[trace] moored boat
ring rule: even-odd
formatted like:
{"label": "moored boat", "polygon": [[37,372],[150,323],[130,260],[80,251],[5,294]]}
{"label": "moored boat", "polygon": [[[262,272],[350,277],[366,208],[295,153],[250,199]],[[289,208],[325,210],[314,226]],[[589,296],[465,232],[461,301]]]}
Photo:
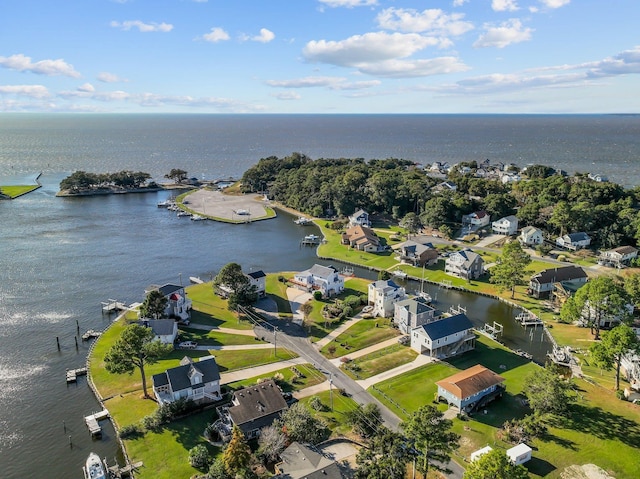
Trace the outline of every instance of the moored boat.
{"label": "moored boat", "polygon": [[85,478],[88,479],[107,479],[107,475],[105,466],[98,455],[95,453],[91,452],[88,457],[84,468]]}
{"label": "moored boat", "polygon": [[309,218],[304,217],[300,217],[295,220],[294,221],[295,224],[304,226],[313,224],[312,220]]}

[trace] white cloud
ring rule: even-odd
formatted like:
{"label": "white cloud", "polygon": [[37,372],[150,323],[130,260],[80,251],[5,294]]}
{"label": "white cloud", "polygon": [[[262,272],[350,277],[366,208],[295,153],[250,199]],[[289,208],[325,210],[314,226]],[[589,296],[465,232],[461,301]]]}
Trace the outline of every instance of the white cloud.
{"label": "white cloud", "polygon": [[209,42],[216,43],[222,41],[226,41],[230,39],[229,35],[224,29],[217,27],[213,27],[209,33],[202,35],[202,39]]}
{"label": "white cloud", "polygon": [[360,71],[372,75],[395,78],[422,77],[467,71],[469,67],[455,57],[438,57],[438,58],[419,60],[390,60],[361,66]]}
{"label": "white cloud", "polygon": [[268,43],[272,41],[275,37],[275,34],[271,31],[265,28],[261,28],[260,30],[260,34],[256,36],[251,37],[251,40],[254,41],[264,43]]}
{"label": "white cloud", "polygon": [[299,88],[322,87],[329,87],[346,81],[346,79],[341,77],[306,77],[302,78],[289,80],[269,80],[265,83],[270,86],[282,88]]}
{"label": "white cloud", "polygon": [[125,31],[128,31],[134,28],[136,28],[141,32],[145,33],[150,32],[170,32],[173,28],[173,24],[163,23],[157,23],[153,22],[149,23],[145,23],[139,20],[130,20],[125,22],[112,21],[110,24],[111,27],[118,28]]}
{"label": "white cloud", "polygon": [[456,13],[449,15],[438,9],[427,9],[421,12],[411,9],[403,9],[389,8],[380,12],[376,19],[381,28],[391,30],[416,33],[427,32],[442,35],[451,35],[456,36],[461,35],[474,28],[471,22],[463,21],[464,14]]}
{"label": "white cloud", "polygon": [[30,57],[20,54],[16,54],[9,57],[4,57],[0,56],[0,66],[10,69],[23,72],[28,72],[50,76],[61,75],[75,78],[80,77],[80,73],[77,72],[72,65],[67,63],[63,59],[49,60],[51,59],[43,60],[33,63]]}
{"label": "white cloud", "polygon": [[88,83],[84,83],[84,84],[79,86],[77,89],[78,91],[85,92],[94,92],[95,90],[94,86],[92,84]]}
{"label": "white cloud", "polygon": [[362,6],[374,6],[378,4],[378,0],[319,0],[320,3],[332,8],[341,7],[352,8]]}
{"label": "white cloud", "polygon": [[118,76],[114,74],[107,72],[101,72],[96,76],[97,80],[106,83],[108,83],[127,82],[128,80],[121,78]]}
{"label": "white cloud", "polygon": [[540,0],[540,2],[549,8],[555,9],[569,4],[571,0]]}
{"label": "white cloud", "polygon": [[593,77],[614,76],[627,74],[640,73],[640,46],[637,46],[632,49],[624,51],[613,57],[606,58],[600,61],[581,64],[579,67],[588,69],[588,73],[589,77]]}
{"label": "white cloud", "polygon": [[462,6],[470,0],[453,0],[453,5],[454,7],[458,7]]}
{"label": "white cloud", "polygon": [[377,86],[379,86],[382,82],[378,80],[372,80],[368,81],[363,81],[344,83],[333,85],[331,88],[335,90],[362,90],[371,88]]}
{"label": "white cloud", "polygon": [[477,48],[492,47],[503,48],[511,44],[530,40],[533,29],[529,28],[524,28],[521,22],[517,19],[512,19],[503,22],[498,26],[493,26],[490,24],[485,24],[485,33],[480,36],[473,46]]}
{"label": "white cloud", "polygon": [[303,97],[300,94],[294,91],[286,91],[284,92],[278,93],[274,95],[273,96],[279,100],[291,101],[292,100],[299,100]]}
{"label": "white cloud", "polygon": [[41,85],[0,85],[0,95],[11,94],[11,95],[24,96],[40,99],[49,97],[50,96],[49,92],[45,86]]}
{"label": "white cloud", "polygon": [[492,9],[495,11],[515,11],[519,8],[517,4],[516,0],[492,0]]}

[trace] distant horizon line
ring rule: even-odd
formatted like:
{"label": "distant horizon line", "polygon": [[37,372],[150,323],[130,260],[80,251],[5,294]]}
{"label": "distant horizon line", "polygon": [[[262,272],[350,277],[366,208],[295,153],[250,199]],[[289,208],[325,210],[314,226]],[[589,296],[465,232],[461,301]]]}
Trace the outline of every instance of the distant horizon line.
{"label": "distant horizon line", "polygon": [[11,111],[0,112],[0,116],[9,115],[79,115],[102,116],[117,115],[126,116],[130,115],[135,116],[153,115],[160,116],[184,116],[188,115],[197,116],[307,116],[639,116],[640,112],[635,113],[623,112],[614,112],[600,113],[596,112],[588,113],[547,113],[510,113],[506,112],[498,113],[223,113],[201,112],[71,112],[57,112]]}

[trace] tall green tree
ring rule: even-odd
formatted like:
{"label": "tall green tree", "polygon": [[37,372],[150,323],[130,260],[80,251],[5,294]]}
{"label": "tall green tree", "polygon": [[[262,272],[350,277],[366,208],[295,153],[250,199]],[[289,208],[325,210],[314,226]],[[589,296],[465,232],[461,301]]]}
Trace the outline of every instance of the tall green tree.
{"label": "tall green tree", "polygon": [[624,287],[629,297],[636,307],[640,307],[640,273],[635,273],[628,276],[624,278]]}
{"label": "tall green tree", "polygon": [[569,321],[585,320],[590,327],[595,339],[599,339],[601,323],[607,320],[626,320],[629,315],[628,307],[630,300],[622,284],[611,276],[599,276],[591,279],[577,291],[575,295],[565,302],[560,312],[562,320]]}
{"label": "tall green tree", "polygon": [[515,289],[517,285],[524,284],[524,278],[527,273],[525,269],[531,262],[531,258],[529,254],[524,251],[518,241],[511,241],[504,246],[501,256],[497,259],[496,263],[490,270],[491,275],[490,282],[496,284],[499,290],[503,291],[507,289],[511,290],[511,298],[515,297]]}
{"label": "tall green tree", "polygon": [[367,447],[361,448],[356,457],[358,467],[355,472],[355,479],[404,479],[407,471],[407,466],[413,457],[411,450],[410,444],[404,436],[385,427],[381,426],[369,442]]}
{"label": "tall green tree", "polygon": [[244,435],[238,426],[234,424],[232,431],[232,436],[223,453],[222,459],[227,473],[231,475],[231,477],[243,476],[249,468],[251,457],[251,450],[245,439]]}
{"label": "tall green tree", "polygon": [[111,373],[120,374],[126,373],[132,374],[137,368],[140,372],[144,397],[149,398],[147,390],[145,370],[146,365],[155,363],[161,358],[170,353],[173,349],[172,345],[166,345],[155,339],[155,335],[150,328],[137,324],[131,324],[124,329],[120,336],[107,352],[104,357],[105,365],[106,370]]}
{"label": "tall green tree", "polygon": [[422,224],[418,215],[413,212],[409,212],[399,221],[399,226],[406,229],[409,234],[415,234],[421,230]]}
{"label": "tall green tree", "polygon": [[530,407],[537,413],[542,414],[564,414],[574,399],[571,382],[561,377],[557,368],[553,365],[549,365],[545,368],[539,368],[525,378],[525,383],[523,391],[529,402]]}
{"label": "tall green tree", "polygon": [[248,306],[256,302],[258,297],[255,287],[250,284],[250,280],[242,271],[241,266],[237,263],[232,262],[225,265],[219,272],[214,279],[213,284],[214,290],[218,289],[223,286],[229,289],[228,298],[228,306],[231,311],[236,311],[239,306]]}
{"label": "tall green tree", "polygon": [[450,460],[451,455],[459,446],[459,435],[451,431],[453,423],[450,419],[445,419],[443,414],[434,405],[426,405],[421,407],[410,416],[401,426],[407,438],[412,441],[417,452],[417,469],[426,477],[430,469],[442,472],[451,472],[446,466]]}
{"label": "tall green tree", "polygon": [[283,412],[281,416],[275,423],[283,428],[291,442],[295,441],[305,443],[316,444],[328,438],[330,431],[322,420],[315,416],[311,412],[304,404],[297,402]]}
{"label": "tall green tree", "polygon": [[601,341],[592,345],[590,349],[591,356],[596,364],[603,369],[608,370],[615,368],[616,374],[616,390],[620,389],[620,373],[622,356],[628,353],[636,353],[640,352],[640,341],[634,330],[626,324],[620,324],[609,331],[603,332]]}
{"label": "tall green tree", "polygon": [[363,438],[368,438],[375,435],[382,421],[381,413],[379,407],[374,403],[368,403],[364,407],[358,404],[355,409],[351,409],[345,412],[345,422],[353,427],[353,430]]}
{"label": "tall green tree", "polygon": [[556,227],[559,231],[561,236],[563,236],[567,230],[567,225],[569,225],[571,220],[571,209],[569,205],[566,201],[559,201],[553,208],[553,212],[550,219],[548,221],[549,224]]}
{"label": "tall green tree", "polygon": [[180,169],[172,168],[169,173],[164,175],[165,178],[174,180],[176,183],[180,183],[187,179],[187,171]]}
{"label": "tall green tree", "polygon": [[147,294],[143,303],[140,308],[140,314],[142,318],[149,318],[158,319],[164,317],[168,303],[167,299],[159,290],[155,289],[150,291]]}
{"label": "tall green tree", "polygon": [[463,479],[527,479],[530,477],[527,470],[524,466],[513,464],[504,451],[493,449],[469,464],[464,473]]}

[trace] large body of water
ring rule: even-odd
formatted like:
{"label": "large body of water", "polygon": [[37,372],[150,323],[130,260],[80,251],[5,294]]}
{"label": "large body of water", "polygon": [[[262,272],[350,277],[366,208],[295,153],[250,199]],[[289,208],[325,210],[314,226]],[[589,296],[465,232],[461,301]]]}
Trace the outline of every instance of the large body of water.
{"label": "large body of water", "polygon": [[[544,163],[571,171],[594,171],[629,186],[640,184],[640,117],[632,116],[200,116],[74,116],[0,115],[0,184],[25,183],[42,171],[42,189],[13,201],[0,202],[0,476],[8,478],[36,477],[79,478],[86,455],[91,451],[112,459],[118,450],[113,431],[107,429],[102,440],[92,441],[82,419],[100,407],[82,378],[77,385],[65,385],[64,370],[83,366],[88,346],[80,341],[76,350],[76,321],[82,331],[106,327],[110,319],[101,314],[100,302],[112,297],[127,303],[142,300],[145,287],[199,276],[206,280],[230,260],[242,264],[245,270],[288,271],[305,269],[316,261],[313,249],[298,247],[302,231],[284,214],[274,220],[242,225],[187,221],[155,207],[168,192],[67,199],[55,197],[60,180],[75,170],[102,172],[125,169],[145,171],[159,179],[172,168],[183,168],[194,176],[212,178],[238,176],[262,157],[302,152],[313,158],[360,157],[365,159],[395,157],[421,162],[491,160],[521,164]],[[503,321],[515,314],[506,305],[479,296],[438,291],[441,310],[462,303],[475,323]],[[528,347],[541,356],[548,346],[537,337],[532,340],[513,327],[507,338],[514,347]]]}

